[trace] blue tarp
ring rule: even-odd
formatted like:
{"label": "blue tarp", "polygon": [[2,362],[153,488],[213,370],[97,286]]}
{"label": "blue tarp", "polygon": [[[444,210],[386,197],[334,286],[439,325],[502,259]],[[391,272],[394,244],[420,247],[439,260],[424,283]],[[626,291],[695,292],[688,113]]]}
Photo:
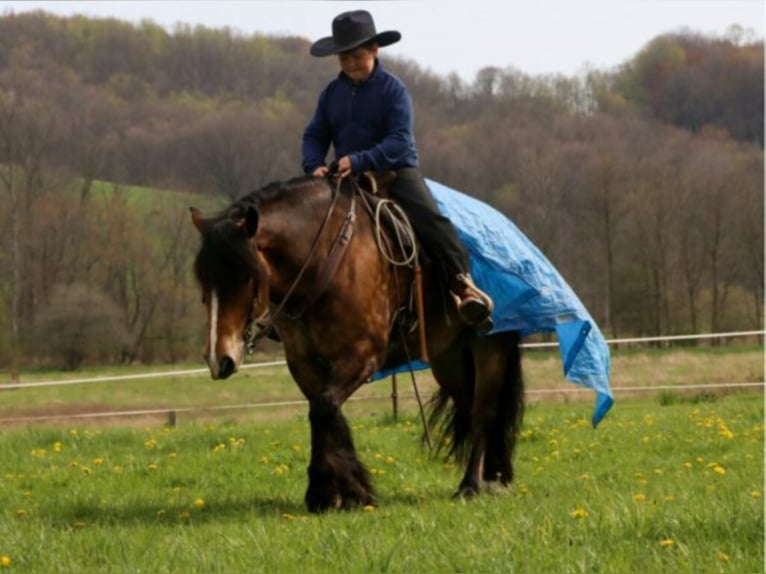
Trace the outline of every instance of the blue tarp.
{"label": "blue tarp", "polygon": [[[610,370],[610,356],[608,347],[599,328],[577,296],[551,263],[507,217],[485,203],[431,180],[426,180],[442,213],[452,221],[470,253],[472,277],[478,286],[490,294],[496,304],[493,312],[494,332],[517,330],[524,336],[539,332],[556,332],[564,374],[569,381],[594,389],[597,396],[592,421],[594,428],[606,414],[613,403],[609,380]],[[392,372],[376,373],[373,379],[381,378]],[[418,362],[413,368],[428,368],[425,364]],[[407,370],[406,366],[396,370]]]}

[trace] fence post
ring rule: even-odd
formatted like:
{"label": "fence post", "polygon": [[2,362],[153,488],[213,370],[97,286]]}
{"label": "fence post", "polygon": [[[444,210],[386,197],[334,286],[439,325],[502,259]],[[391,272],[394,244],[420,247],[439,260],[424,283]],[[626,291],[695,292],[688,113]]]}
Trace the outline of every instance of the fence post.
{"label": "fence post", "polygon": [[392,393],[391,393],[393,412],[393,417],[395,421],[398,420],[398,394],[397,377],[395,373],[391,375],[392,385]]}

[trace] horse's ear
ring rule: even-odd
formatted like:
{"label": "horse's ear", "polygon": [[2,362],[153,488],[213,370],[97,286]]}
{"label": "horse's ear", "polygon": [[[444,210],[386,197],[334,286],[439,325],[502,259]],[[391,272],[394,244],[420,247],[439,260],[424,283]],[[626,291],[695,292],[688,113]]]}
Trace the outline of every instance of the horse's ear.
{"label": "horse's ear", "polygon": [[258,211],[254,207],[250,206],[247,210],[245,217],[244,224],[244,228],[247,234],[248,238],[252,238],[255,234],[257,230],[259,218]]}
{"label": "horse's ear", "polygon": [[204,220],[200,211],[194,207],[190,207],[191,216],[192,222],[195,227],[203,235],[207,233],[208,227],[207,222]]}

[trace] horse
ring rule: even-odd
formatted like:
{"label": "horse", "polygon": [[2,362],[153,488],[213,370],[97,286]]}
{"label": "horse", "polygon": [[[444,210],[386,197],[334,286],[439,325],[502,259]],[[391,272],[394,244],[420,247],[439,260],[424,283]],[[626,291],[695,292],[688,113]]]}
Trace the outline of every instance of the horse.
{"label": "horse", "polygon": [[[412,300],[417,270],[413,264],[401,265],[381,253],[380,244],[396,235],[393,227],[375,220],[368,193],[361,189],[358,178],[335,181],[308,175],[269,184],[242,197],[214,216],[206,217],[191,207],[191,221],[201,235],[201,245],[193,264],[207,315],[207,337],[204,354],[212,379],[226,379],[238,370],[256,325],[281,339],[289,372],[308,402],[311,448],[305,504],[310,513],[375,505],[376,498],[367,469],[357,455],[350,427],[341,409],[345,401],[377,372],[409,361],[419,340]],[[425,261],[422,276],[422,322],[427,336],[422,339],[437,389],[430,403],[430,422],[440,430],[439,450],[465,464],[465,470],[454,496],[468,498],[478,495],[483,487],[509,487],[514,477],[513,454],[523,415],[523,388],[519,333],[514,331],[480,335],[460,321],[435,264]],[[386,177],[377,178],[383,193]]]}

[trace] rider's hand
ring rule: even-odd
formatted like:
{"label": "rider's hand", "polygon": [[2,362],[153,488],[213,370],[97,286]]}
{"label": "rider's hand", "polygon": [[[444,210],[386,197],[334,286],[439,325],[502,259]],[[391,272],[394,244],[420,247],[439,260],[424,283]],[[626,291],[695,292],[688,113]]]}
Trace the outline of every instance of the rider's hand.
{"label": "rider's hand", "polygon": [[320,177],[326,177],[329,172],[329,168],[326,166],[321,166],[317,168],[312,172],[312,175]]}
{"label": "rider's hand", "polygon": [[341,179],[351,175],[352,167],[350,156],[347,155],[341,158],[338,162],[338,170],[337,172]]}

